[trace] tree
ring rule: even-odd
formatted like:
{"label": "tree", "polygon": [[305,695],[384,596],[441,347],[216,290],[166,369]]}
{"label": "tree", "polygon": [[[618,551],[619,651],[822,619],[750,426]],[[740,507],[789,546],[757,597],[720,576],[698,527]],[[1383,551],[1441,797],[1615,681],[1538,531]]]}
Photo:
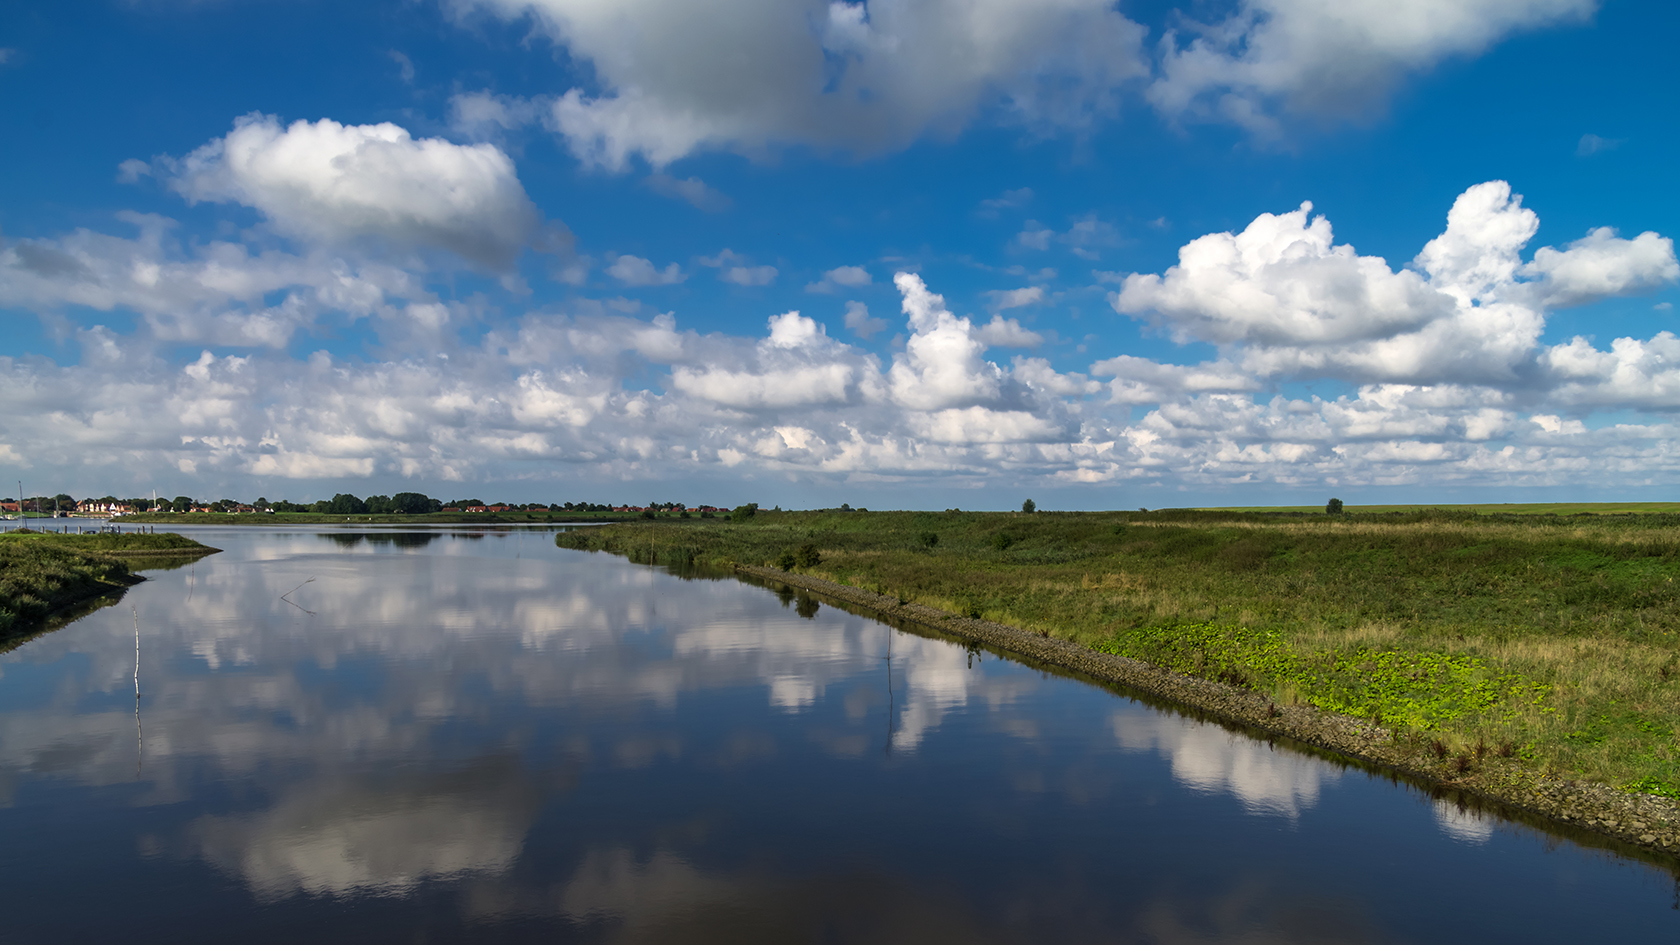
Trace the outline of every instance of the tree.
{"label": "tree", "polygon": [[396,513],[412,515],[429,514],[442,508],[442,503],[423,494],[412,492],[400,492],[391,497],[391,505]]}
{"label": "tree", "polygon": [[730,517],[732,521],[740,522],[753,517],[758,509],[758,503],[749,503],[744,505],[736,507],[731,513]]}
{"label": "tree", "polygon": [[1343,510],[1343,501],[1338,498],[1331,498],[1328,502],[1325,509],[1326,514],[1336,515],[1337,514],[1342,514]]}
{"label": "tree", "polygon": [[191,511],[195,504],[193,499],[189,496],[176,496],[172,502],[172,507],[175,512],[187,512]]}
{"label": "tree", "polygon": [[1030,514],[1036,512],[1036,505],[1034,501],[1029,498],[1022,503],[1022,512]]}
{"label": "tree", "polygon": [[368,510],[365,501],[351,494],[336,494],[327,505],[326,512],[339,515],[366,514]]}

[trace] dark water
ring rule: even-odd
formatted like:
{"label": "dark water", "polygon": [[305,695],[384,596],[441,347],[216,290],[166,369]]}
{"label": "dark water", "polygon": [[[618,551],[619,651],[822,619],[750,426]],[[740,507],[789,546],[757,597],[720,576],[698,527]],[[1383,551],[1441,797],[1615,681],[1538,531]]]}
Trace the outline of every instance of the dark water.
{"label": "dark water", "polygon": [[[688,580],[609,556],[557,550],[548,534],[282,532],[251,527],[197,533],[227,552],[150,578],[113,605],[0,657],[0,942],[503,942],[1668,942],[1680,937],[1674,878],[1654,868],[1460,810],[1406,787],[1145,706],[1094,686],[891,628],[801,597],[725,580]],[[136,612],[141,632],[139,718],[134,693]]]}

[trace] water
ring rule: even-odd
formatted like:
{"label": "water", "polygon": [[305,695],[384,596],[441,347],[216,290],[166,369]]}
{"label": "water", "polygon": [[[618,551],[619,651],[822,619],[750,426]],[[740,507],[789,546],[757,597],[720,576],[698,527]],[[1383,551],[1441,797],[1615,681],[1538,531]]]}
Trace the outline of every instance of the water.
{"label": "water", "polygon": [[[878,942],[1486,942],[1673,941],[1680,931],[1674,878],[1658,869],[1439,803],[1419,791],[1137,703],[1110,691],[880,624],[804,597],[726,580],[687,580],[613,557],[561,550],[541,531],[346,532],[247,528],[196,531],[226,553],[150,576],[119,602],[0,657],[0,942]],[[134,692],[136,614],[141,629],[138,714]]]}

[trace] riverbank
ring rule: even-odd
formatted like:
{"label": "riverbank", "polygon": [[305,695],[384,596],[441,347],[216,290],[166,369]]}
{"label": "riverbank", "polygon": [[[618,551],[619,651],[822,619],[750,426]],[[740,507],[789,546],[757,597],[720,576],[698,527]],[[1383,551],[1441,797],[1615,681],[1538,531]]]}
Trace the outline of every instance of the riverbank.
{"label": "riverbank", "polygon": [[62,610],[123,589],[144,580],[130,565],[131,560],[161,561],[204,556],[219,551],[177,534],[98,534],[68,535],[20,529],[0,534],[0,639],[24,632]]}
{"label": "riverbank", "polygon": [[759,513],[743,522],[633,523],[561,534],[558,544],[619,552],[642,562],[715,564],[837,593],[876,595],[876,608],[896,607],[929,626],[978,639],[977,625],[1010,628],[1010,651],[1030,637],[1055,650],[1038,657],[1438,785],[1594,831],[1669,857],[1680,851],[1680,767],[1675,734],[1680,724],[1680,516],[1509,516],[1438,512],[1391,515],[1263,515],[1199,512],[1117,513],[945,513]]}

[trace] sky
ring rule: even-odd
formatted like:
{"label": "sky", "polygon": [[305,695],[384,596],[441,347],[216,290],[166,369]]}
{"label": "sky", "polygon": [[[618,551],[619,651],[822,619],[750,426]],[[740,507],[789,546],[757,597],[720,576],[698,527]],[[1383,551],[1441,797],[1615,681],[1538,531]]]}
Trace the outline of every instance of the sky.
{"label": "sky", "polygon": [[1680,160],[1680,7],[1636,0],[872,0],[856,3],[803,0],[65,0],[13,4],[0,26],[0,478],[35,494],[314,499],[407,491],[514,502],[647,502],[804,507],[1089,509],[1145,507],[1674,499],[1680,479],[1680,340],[1674,333]]}

